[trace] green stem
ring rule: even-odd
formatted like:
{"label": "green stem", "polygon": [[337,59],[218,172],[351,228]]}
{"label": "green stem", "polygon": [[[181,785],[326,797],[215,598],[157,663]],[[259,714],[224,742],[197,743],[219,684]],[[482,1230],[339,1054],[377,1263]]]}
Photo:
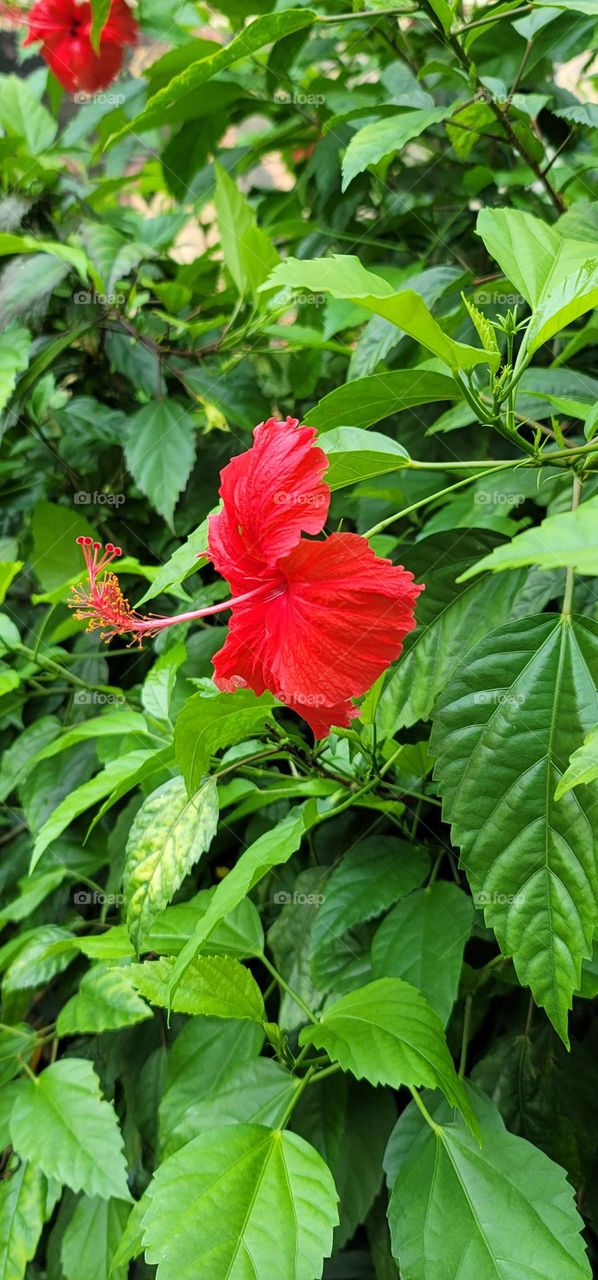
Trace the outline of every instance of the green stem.
{"label": "green stem", "polygon": [[390,525],[439,498],[495,471],[497,467],[508,468],[516,465],[516,459],[510,462],[492,463],[490,467],[462,479],[414,503],[389,517],[384,519],[364,533],[364,538],[370,538],[381,532]]}
{"label": "green stem", "polygon": [[302,998],[286,981],[269,960],[264,953],[259,953],[259,958],[277,983],[302,1010],[313,1024],[317,1024],[317,1019],[313,1012],[307,1005]]}
{"label": "green stem", "polygon": [[441,1133],[441,1127],[433,1119],[423,1101],[418,1091],[409,1085],[409,1089],[413,1099],[427,1123],[435,1133]]}
{"label": "green stem", "polygon": [[510,21],[514,17],[530,13],[533,7],[530,3],[499,14],[495,13],[483,18],[477,19],[470,23],[466,23],[453,29],[453,35],[457,36],[462,35],[466,35],[469,31],[498,21],[502,18],[506,18]]}
{"label": "green stem", "polygon": [[472,1007],[472,996],[470,992],[466,997],[465,1002],[460,1061],[459,1070],[458,1074],[462,1078],[464,1078],[466,1068],[467,1054],[469,1041]]}
{"label": "green stem", "polygon": [[294,1093],[287,1106],[279,1123],[278,1128],[282,1130],[286,1127],[292,1113],[304,1091],[311,1081],[315,1074],[315,1068],[311,1067],[306,1073],[304,1077],[298,1082]]}
{"label": "green stem", "polygon": [[[562,608],[561,612],[563,619],[568,619],[571,614],[573,598],[574,581],[575,571],[573,566],[569,566],[566,571],[565,586]],[[571,510],[575,511],[579,505],[582,488],[582,477],[575,475],[573,479]]]}

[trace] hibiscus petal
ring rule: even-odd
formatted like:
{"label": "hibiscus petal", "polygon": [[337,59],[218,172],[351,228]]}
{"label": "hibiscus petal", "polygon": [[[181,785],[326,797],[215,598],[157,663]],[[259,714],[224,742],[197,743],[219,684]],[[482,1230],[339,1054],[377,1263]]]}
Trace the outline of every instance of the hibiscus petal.
{"label": "hibiscus petal", "polygon": [[210,518],[208,537],[209,552],[215,567],[230,582],[234,595],[249,589],[270,576],[269,572],[280,558],[287,555],[298,542],[302,532],[313,534],[322,532],[329,507],[330,490],[321,478],[329,464],[325,453],[313,443],[317,433],[313,428],[299,427],[295,419],[287,418],[285,422],[271,419],[255,428],[253,447],[233,458],[222,472],[220,494],[223,501],[223,510]]}
{"label": "hibiscus petal", "polygon": [[357,534],[334,534],[324,542],[301,541],[277,567],[285,584],[279,595],[265,604],[240,606],[233,609],[227,642],[214,659],[215,681],[222,690],[247,685],[259,694],[267,690],[301,713],[319,738],[334,724],[347,725],[355,711],[350,700],[364,693],[401,652],[403,638],[414,626],[414,603],[421,588],[405,569],[375,555],[366,539]]}

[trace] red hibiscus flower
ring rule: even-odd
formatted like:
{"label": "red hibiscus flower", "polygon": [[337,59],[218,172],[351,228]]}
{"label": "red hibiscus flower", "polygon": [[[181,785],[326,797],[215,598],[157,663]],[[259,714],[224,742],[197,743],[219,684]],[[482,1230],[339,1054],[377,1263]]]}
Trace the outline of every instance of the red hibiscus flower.
{"label": "red hibiscus flower", "polygon": [[[112,0],[108,18],[101,35],[98,53],[91,44],[92,16],[91,4],[85,0],[39,0],[26,15],[19,14],[19,21],[24,17],[29,27],[25,45],[41,41],[41,54],[57,79],[67,90],[91,92],[103,89],[115,79],[122,67],[125,45],[135,45],[137,38],[137,22],[124,0]],[[18,11],[12,9],[12,16],[16,18]]]}
{"label": "red hibiscus flower", "polygon": [[288,417],[285,423],[271,419],[255,428],[253,447],[230,461],[221,474],[222,509],[208,523],[208,550],[214,566],[229,582],[234,596],[226,602],[170,618],[142,618],[124,601],[115,575],[104,571],[121,550],[109,544],[100,559],[100,545],[81,538],[88,566],[90,589],[76,588],[72,603],[90,628],[107,627],[106,638],[116,634],[155,634],[165,627],[230,608],[232,613],[227,641],[213,659],[215,684],[225,692],[248,686],[258,695],[268,690],[304,717],[317,737],[324,737],[333,725],[346,727],[358,712],[354,702],[400,654],[405,635],[414,627],[414,604],[420,589],[409,572],[376,555],[364,537],[350,533],[335,533],[322,542],[301,536],[323,532],[331,494],[322,477],[329,463],[325,453],[314,443],[316,432]]}

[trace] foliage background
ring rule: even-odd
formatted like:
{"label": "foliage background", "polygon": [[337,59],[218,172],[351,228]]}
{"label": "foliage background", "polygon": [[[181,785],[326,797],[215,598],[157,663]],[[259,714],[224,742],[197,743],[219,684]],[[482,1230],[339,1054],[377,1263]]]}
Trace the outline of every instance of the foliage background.
{"label": "foliage background", "polygon": [[[129,74],[90,100],[67,102],[37,59],[0,78],[2,484],[0,658],[0,920],[2,935],[0,1276],[106,1280],[108,1276],[301,1277],[459,1280],[596,1274],[595,994],[597,705],[596,304],[598,300],[594,0],[449,9],[443,0],[356,12],[232,0],[215,7],[143,0],[137,7],[144,43]],[[426,581],[417,630],[398,665],[364,700],[357,723],[315,747],[305,726],[273,698],[215,692],[210,661],[224,634],[223,622],[174,629],[137,652],[83,633],[65,604],[80,571],[75,536],[88,532],[126,547],[120,571],[129,597],[163,613],[224,599],[225,586],[198,557],[225,461],[250,445],[253,425],[272,414],[297,416],[319,428],[334,492],[329,528],[377,529],[372,544]]]}

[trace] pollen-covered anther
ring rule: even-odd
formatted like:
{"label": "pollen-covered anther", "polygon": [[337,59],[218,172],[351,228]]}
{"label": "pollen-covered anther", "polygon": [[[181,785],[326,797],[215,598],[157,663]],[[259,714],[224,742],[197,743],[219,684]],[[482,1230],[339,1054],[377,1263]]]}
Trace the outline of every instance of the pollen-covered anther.
{"label": "pollen-covered anther", "polygon": [[102,627],[102,639],[109,640],[115,635],[132,633],[135,637],[141,620],[123,595],[118,579],[114,573],[106,573],[108,566],[122,555],[122,549],[108,542],[102,552],[102,544],[87,536],[79,536],[76,540],[83,552],[88,576],[88,584],[79,583],[71,589],[69,606],[75,610],[74,616],[77,620],[86,621],[88,632]]}

